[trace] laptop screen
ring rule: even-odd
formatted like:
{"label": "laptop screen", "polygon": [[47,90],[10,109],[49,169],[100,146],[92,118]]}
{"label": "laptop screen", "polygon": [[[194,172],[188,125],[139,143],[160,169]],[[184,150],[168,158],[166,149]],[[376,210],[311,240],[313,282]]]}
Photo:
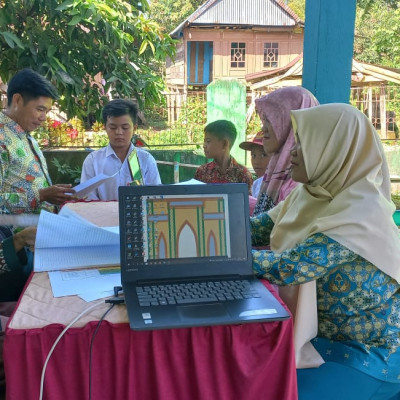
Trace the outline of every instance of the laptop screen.
{"label": "laptop screen", "polygon": [[139,272],[146,278],[163,277],[184,277],[193,276],[235,274],[238,270],[243,272],[243,266],[251,264],[251,256],[249,238],[248,189],[246,184],[218,184],[216,185],[173,185],[121,187],[119,194],[122,273]]}

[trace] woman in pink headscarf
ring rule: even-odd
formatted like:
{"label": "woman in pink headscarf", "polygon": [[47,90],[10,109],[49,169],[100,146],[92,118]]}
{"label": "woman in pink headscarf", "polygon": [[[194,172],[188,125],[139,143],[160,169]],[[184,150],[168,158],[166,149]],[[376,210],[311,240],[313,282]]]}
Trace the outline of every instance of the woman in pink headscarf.
{"label": "woman in pink headscarf", "polygon": [[279,89],[256,100],[255,106],[257,113],[262,121],[263,139],[263,143],[265,152],[272,155],[265,173],[256,204],[253,216],[269,210],[285,199],[297,184],[296,182],[291,179],[290,166],[290,150],[294,144],[294,138],[291,121],[290,111],[295,110],[313,107],[319,104],[315,97],[307,90],[301,87],[288,87]]}

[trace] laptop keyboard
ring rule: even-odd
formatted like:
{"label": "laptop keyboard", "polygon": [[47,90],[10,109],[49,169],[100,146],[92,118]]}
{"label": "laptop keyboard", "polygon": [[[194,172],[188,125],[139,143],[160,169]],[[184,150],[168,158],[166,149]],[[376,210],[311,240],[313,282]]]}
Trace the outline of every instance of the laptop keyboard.
{"label": "laptop keyboard", "polygon": [[136,287],[136,290],[140,306],[150,306],[184,304],[193,304],[200,303],[239,300],[261,297],[253,288],[248,280],[229,280],[227,281],[215,281],[188,283],[182,283],[142,286]]}

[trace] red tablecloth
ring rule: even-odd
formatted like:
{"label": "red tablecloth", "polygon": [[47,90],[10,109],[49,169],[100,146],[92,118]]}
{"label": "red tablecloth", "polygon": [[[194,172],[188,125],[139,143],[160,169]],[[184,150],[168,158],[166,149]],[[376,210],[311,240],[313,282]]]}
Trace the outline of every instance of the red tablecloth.
{"label": "red tablecloth", "polygon": [[[297,389],[292,320],[279,322],[257,323],[238,325],[191,328],[139,332],[131,330],[127,323],[117,323],[103,322],[94,340],[91,367],[92,387],[92,400],[197,400],[297,400]],[[4,357],[6,372],[7,400],[35,400],[39,399],[40,378],[44,362],[53,343],[65,326],[60,324],[50,324],[40,328],[24,329],[7,328],[4,349]],[[89,355],[90,343],[98,322],[92,321],[82,327],[69,329],[58,344],[48,363],[44,384],[44,400],[87,400],[89,396]]]}

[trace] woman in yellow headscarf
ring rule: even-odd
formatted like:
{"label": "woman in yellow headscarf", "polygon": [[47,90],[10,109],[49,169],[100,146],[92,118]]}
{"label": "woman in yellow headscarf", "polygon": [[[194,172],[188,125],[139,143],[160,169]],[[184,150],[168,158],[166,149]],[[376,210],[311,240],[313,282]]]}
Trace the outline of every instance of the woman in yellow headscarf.
{"label": "woman in yellow headscarf", "polygon": [[[340,400],[390,399],[400,392],[400,245],[399,232],[392,218],[394,207],[390,197],[390,176],[380,139],[367,117],[352,106],[344,104],[330,104],[291,112],[296,142],[291,150],[292,178],[300,183],[286,199],[268,212],[251,219],[253,244],[257,246],[270,245],[271,250],[253,250],[253,268],[255,273],[280,286],[284,298],[286,288],[294,288],[287,298],[295,319],[295,341],[299,337],[308,338],[325,362],[307,363],[307,354],[296,353],[298,365],[307,368],[298,370],[299,400]],[[313,310],[316,310],[315,332],[310,334],[313,324]],[[318,368],[308,368],[322,363]]]}

